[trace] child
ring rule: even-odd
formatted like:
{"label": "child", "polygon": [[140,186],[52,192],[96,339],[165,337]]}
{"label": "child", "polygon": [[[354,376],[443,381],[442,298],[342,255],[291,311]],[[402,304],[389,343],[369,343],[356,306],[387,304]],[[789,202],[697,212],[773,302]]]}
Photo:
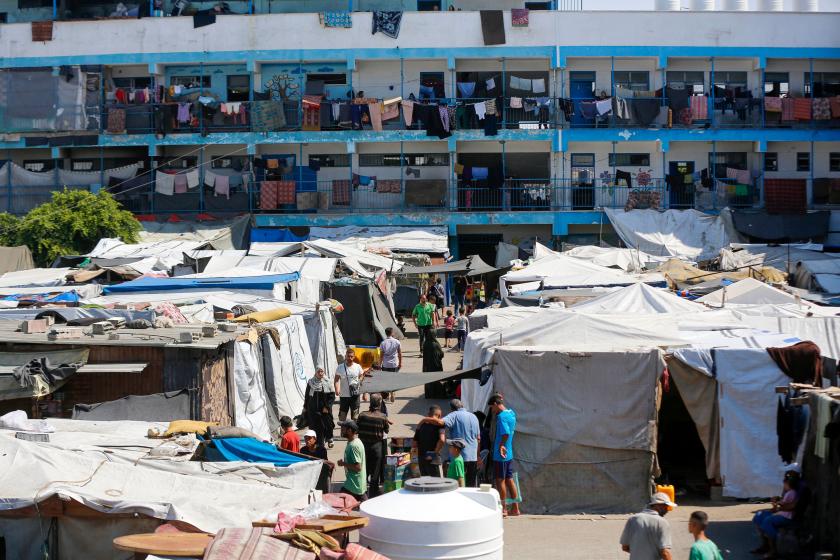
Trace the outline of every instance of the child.
{"label": "child", "polygon": [[453,479],[457,481],[460,487],[465,487],[465,464],[461,452],[465,446],[464,440],[457,438],[448,441],[450,460],[447,472],[447,478]]}
{"label": "child", "polygon": [[293,420],[288,416],[283,416],[280,420],[281,429],[284,431],[279,444],[280,449],[298,453],[300,452],[300,439],[295,430]]}
{"label": "child", "polygon": [[450,349],[449,342],[448,342],[450,338],[455,339],[455,326],[456,322],[452,310],[447,310],[446,317],[444,322],[445,330],[445,348]]}
{"label": "child", "polygon": [[723,560],[720,551],[714,542],[707,538],[705,531],[708,526],[708,515],[702,511],[695,511],[690,516],[688,527],[689,532],[694,536],[695,542],[692,546],[690,551],[689,560]]}
{"label": "child", "polygon": [[459,315],[456,322],[457,326],[457,349],[463,352],[467,335],[468,321],[465,311],[465,307],[461,306],[459,310]]}

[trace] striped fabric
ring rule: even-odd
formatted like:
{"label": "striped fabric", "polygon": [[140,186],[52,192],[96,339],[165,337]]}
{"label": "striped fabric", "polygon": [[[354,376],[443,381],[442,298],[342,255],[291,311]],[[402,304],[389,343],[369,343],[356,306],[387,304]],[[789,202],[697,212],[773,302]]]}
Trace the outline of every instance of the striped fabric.
{"label": "striped fabric", "polygon": [[794,102],[794,120],[811,120],[811,109],[812,103],[810,98],[797,98],[793,100]]}
{"label": "striped fabric", "polygon": [[332,185],[332,202],[334,205],[349,206],[351,202],[352,184],[350,180],[333,180]]}

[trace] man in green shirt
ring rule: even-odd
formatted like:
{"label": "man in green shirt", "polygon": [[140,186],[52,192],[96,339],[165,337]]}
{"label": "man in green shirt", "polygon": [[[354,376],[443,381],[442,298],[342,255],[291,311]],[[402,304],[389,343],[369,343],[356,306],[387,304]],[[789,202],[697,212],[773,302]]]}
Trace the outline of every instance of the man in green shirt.
{"label": "man in green shirt", "polygon": [[706,536],[705,531],[708,526],[708,515],[702,511],[695,511],[690,516],[688,524],[688,530],[695,537],[695,541],[690,551],[689,560],[723,560],[721,553],[715,543]]}
{"label": "man in green shirt", "polygon": [[361,502],[367,499],[366,463],[364,446],[357,436],[359,431],[356,421],[349,420],[341,423],[341,434],[347,441],[347,446],[344,453],[344,458],[338,461],[338,465],[345,467],[346,479],[341,491],[351,495]]}
{"label": "man in green shirt", "polygon": [[450,460],[447,472],[447,478],[452,479],[457,481],[460,487],[465,487],[465,464],[462,455],[462,451],[466,445],[466,441],[456,438],[448,441]]}
{"label": "man in green shirt", "polygon": [[436,329],[438,325],[437,315],[435,311],[435,305],[428,302],[425,295],[421,295],[420,300],[413,310],[412,315],[418,332],[420,349],[422,355],[425,339],[428,336],[434,336],[433,327]]}

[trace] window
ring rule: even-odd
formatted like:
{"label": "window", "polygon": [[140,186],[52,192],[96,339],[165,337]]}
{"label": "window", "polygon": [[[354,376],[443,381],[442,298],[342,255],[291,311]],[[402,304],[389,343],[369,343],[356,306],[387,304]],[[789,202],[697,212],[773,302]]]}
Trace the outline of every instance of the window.
{"label": "window", "polygon": [[529,10],[551,10],[551,2],[525,2],[524,7]]}
{"label": "window", "polygon": [[440,11],[441,7],[441,0],[418,0],[417,5],[417,11]]}
{"label": "window", "polygon": [[[814,97],[830,97],[840,95],[840,72],[813,72]],[[804,90],[806,95],[811,95],[811,84],[812,80],[809,72],[804,73]]]}
{"label": "window", "polygon": [[323,168],[324,167],[350,167],[350,154],[310,154],[308,159],[310,166],[316,164]]}
{"label": "window", "polygon": [[829,154],[829,170],[832,172],[840,172],[840,152],[833,152]]}
{"label": "window", "polygon": [[198,163],[198,158],[194,156],[180,157],[171,157],[166,156],[156,159],[155,165],[159,168],[181,168],[185,169],[187,168],[196,167]]}
{"label": "window", "polygon": [[90,171],[99,170],[98,164],[91,159],[75,159],[71,161],[71,171]]}
{"label": "window", "polygon": [[764,81],[765,79],[764,88],[765,96],[772,97],[780,97],[789,93],[789,74],[786,72],[765,72]]}
{"label": "window", "polygon": [[18,0],[18,9],[38,8],[47,7],[52,7],[53,3],[52,0]]}
{"label": "window", "polygon": [[806,172],[810,171],[810,152],[798,152],[796,156],[796,170],[802,172]]}
{"label": "window", "polygon": [[768,152],[764,154],[764,171],[767,172],[769,171],[772,172],[778,171],[778,154],[774,152]]}
{"label": "window", "polygon": [[727,177],[727,168],[744,169],[748,169],[747,163],[748,159],[747,152],[717,152],[715,153],[709,153],[709,167],[712,169],[714,178],[722,179]]}
{"label": "window", "polygon": [[211,76],[172,76],[170,79],[170,85],[179,85],[188,88],[211,88]]}
{"label": "window", "polygon": [[250,75],[229,75],[227,78],[227,102],[240,102],[249,100],[250,84]]}
{"label": "window", "polygon": [[47,160],[24,160],[23,165],[24,169],[28,171],[39,172],[47,171],[51,170],[55,168],[55,161],[51,159]]}
{"label": "window", "polygon": [[747,88],[747,72],[723,71],[716,71],[714,74],[714,86],[731,89],[736,88]]}
{"label": "window", "polygon": [[649,72],[645,71],[615,71],[613,75],[614,84],[617,88],[618,86],[636,91],[649,91]]}
{"label": "window", "polygon": [[650,155],[645,153],[614,153],[609,153],[609,167],[625,167],[623,166],[633,167],[637,166],[644,167],[650,167]]}
{"label": "window", "polygon": [[446,97],[445,92],[444,72],[421,72],[419,77],[420,81],[419,99],[437,99]]}
{"label": "window", "polygon": [[593,167],[595,164],[595,158],[593,154],[571,154],[571,167]]}
{"label": "window", "polygon": [[347,81],[345,73],[332,73],[330,74],[307,74],[307,81],[312,82],[322,82],[326,85],[346,85]]}
{"label": "window", "polygon": [[136,89],[140,89],[148,87],[151,87],[151,77],[117,77],[112,79],[115,87],[119,88]]}
{"label": "window", "polygon": [[449,153],[438,153],[436,154],[403,154],[402,158],[402,162],[399,154],[359,154],[359,166],[368,167],[391,167],[410,166],[414,167],[449,166]]}
{"label": "window", "polygon": [[704,85],[705,83],[703,71],[668,71],[666,75],[668,85],[677,86],[683,86],[695,95],[702,95],[704,92]]}

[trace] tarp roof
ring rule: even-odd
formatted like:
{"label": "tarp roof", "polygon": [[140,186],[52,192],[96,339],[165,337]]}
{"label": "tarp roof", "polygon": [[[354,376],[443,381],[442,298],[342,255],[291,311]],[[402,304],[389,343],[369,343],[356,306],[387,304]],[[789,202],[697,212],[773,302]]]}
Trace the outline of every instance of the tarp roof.
{"label": "tarp roof", "polygon": [[743,304],[774,304],[797,303],[797,297],[752,278],[746,278],[708,294],[698,299],[698,302],[714,305],[720,305],[724,303]]}
{"label": "tarp roof", "polygon": [[699,312],[706,308],[699,304],[691,302],[663,289],[657,289],[641,283],[637,283],[617,290],[591,300],[574,305],[571,309],[578,312],[594,314],[637,313],[666,313]]}
{"label": "tarp roof", "polygon": [[654,256],[635,249],[611,247],[600,247],[591,245],[575,247],[564,252],[563,254],[587,261],[601,266],[618,268],[627,272],[640,272],[649,266],[666,261],[669,257]]}
{"label": "tarp roof", "polygon": [[189,241],[208,245],[215,249],[238,249],[245,246],[251,216],[244,215],[225,220],[214,220],[199,222],[190,221],[170,222],[142,222],[143,230],[139,234],[140,241],[144,243],[151,242]]}
{"label": "tarp roof", "polygon": [[586,261],[562,254],[554,253],[536,260],[525,268],[509,272],[502,276],[502,280],[509,282],[527,282],[542,281],[545,288],[602,286],[615,285],[627,285],[637,282],[638,278],[620,271],[591,263]]}
{"label": "tarp roof", "polygon": [[24,287],[47,286],[60,286],[65,284],[65,278],[72,269],[70,268],[32,268],[30,269],[7,272],[0,276],[0,287]]}
{"label": "tarp roof", "polygon": [[497,269],[487,264],[477,255],[472,255],[462,260],[448,262],[437,265],[414,267],[404,267],[400,270],[400,274],[461,274],[469,276],[473,276],[485,274],[496,271]]}
{"label": "tarp roof", "polygon": [[311,227],[309,236],[309,240],[326,239],[361,250],[376,252],[397,252],[443,254],[449,252],[447,227],[433,226],[423,228],[413,227],[367,226],[344,226],[335,228]]}
{"label": "tarp roof", "polygon": [[299,273],[290,273],[288,274],[274,274],[231,278],[219,277],[197,278],[154,278],[146,277],[116,285],[105,287],[104,294],[111,294],[131,292],[165,291],[189,289],[217,289],[234,290],[238,289],[255,290],[272,290],[276,284],[288,283],[299,279]]}
{"label": "tarp roof", "polygon": [[240,270],[247,269],[263,272],[286,273],[299,272],[302,278],[312,278],[322,281],[330,281],[333,277],[337,259],[321,257],[279,257],[248,255],[218,255],[211,257],[202,274],[215,274],[219,276],[228,276],[227,271],[237,268]]}
{"label": "tarp roof", "polygon": [[4,274],[8,272],[31,269],[35,268],[35,264],[30,250],[26,245],[12,247],[0,246],[0,273]]}

